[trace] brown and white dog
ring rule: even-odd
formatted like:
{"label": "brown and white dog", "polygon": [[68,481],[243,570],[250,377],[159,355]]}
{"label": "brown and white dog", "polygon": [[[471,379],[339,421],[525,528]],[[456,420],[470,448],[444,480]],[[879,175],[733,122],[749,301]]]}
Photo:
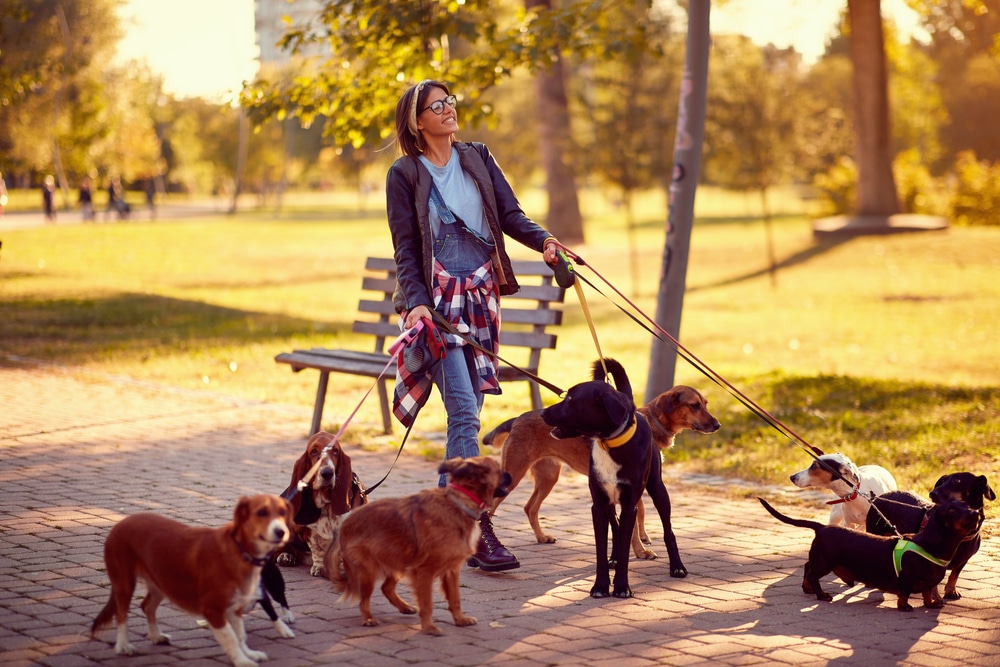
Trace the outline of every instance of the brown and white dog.
{"label": "brown and white dog", "polygon": [[[484,436],[483,443],[501,449],[501,468],[512,475],[510,490],[514,489],[530,469],[534,482],[534,487],[524,509],[538,543],[553,543],[557,541],[543,532],[538,519],[541,505],[558,480],[563,462],[579,474],[588,475],[591,441],[584,437],[560,440],[551,436],[551,427],[544,423],[540,410],[525,413],[502,423]],[[707,434],[718,432],[721,423],[708,411],[706,399],[700,392],[690,386],[678,385],[656,397],[638,410],[649,421],[653,442],[660,451],[673,446],[675,436],[686,429]],[[657,554],[643,544],[651,544],[644,526],[644,508],[640,501],[635,531],[630,544],[637,558],[655,559]],[[494,513],[504,498],[497,498],[490,513]]]}
{"label": "brown and white dog", "polygon": [[265,653],[248,649],[242,615],[245,606],[257,594],[262,567],[273,551],[284,544],[289,536],[288,522],[292,510],[285,499],[268,494],[239,498],[231,521],[219,528],[189,526],[166,517],[151,513],[134,514],[120,521],[109,531],[104,550],[106,569],[111,585],[110,598],[93,623],[91,633],[92,638],[114,619],[117,625],[116,655],[132,655],[136,650],[127,638],[127,617],[138,577],[145,581],[148,593],[140,605],[147,619],[151,641],[156,644],[170,644],[170,637],[159,630],[155,613],[159,605],[165,598],[184,611],[204,618],[235,667],[252,667],[268,657]]}
{"label": "brown and white dog", "polygon": [[827,501],[831,508],[828,525],[842,526],[864,531],[868,513],[871,504],[868,499],[873,493],[877,496],[896,489],[897,485],[891,473],[881,466],[873,465],[856,466],[852,460],[842,453],[823,454],[819,455],[808,468],[790,475],[790,479],[798,488],[808,488],[812,487],[826,489],[838,496],[837,500]]}
{"label": "brown and white dog", "polygon": [[[293,565],[311,558],[310,575],[324,576],[323,557],[338,532],[341,521],[349,511],[368,502],[366,492],[352,469],[351,460],[338,443],[329,446],[336,436],[324,431],[319,431],[308,439],[305,450],[294,465],[290,484],[281,495],[291,503],[293,511],[291,523],[293,538],[277,555],[277,564],[286,566]],[[300,490],[300,483],[319,462],[319,467],[306,486]]]}
{"label": "brown and white dog", "polygon": [[[422,633],[438,636],[442,633],[432,620],[434,582],[439,578],[456,626],[472,626],[477,620],[462,613],[459,589],[460,570],[469,556],[473,554],[480,534],[479,518],[495,497],[506,494],[510,478],[492,457],[478,456],[465,459],[453,458],[443,463],[437,472],[449,475],[448,487],[426,490],[414,495],[398,498],[380,498],[350,513],[341,526],[339,538],[326,555],[326,570],[336,592],[343,594],[342,599],[358,599],[364,626],[379,625],[371,611],[370,598],[376,583],[383,579],[381,589],[386,598],[403,614],[419,613]],[[398,580],[407,578],[416,597],[417,607],[412,606],[400,598],[396,591]]]}

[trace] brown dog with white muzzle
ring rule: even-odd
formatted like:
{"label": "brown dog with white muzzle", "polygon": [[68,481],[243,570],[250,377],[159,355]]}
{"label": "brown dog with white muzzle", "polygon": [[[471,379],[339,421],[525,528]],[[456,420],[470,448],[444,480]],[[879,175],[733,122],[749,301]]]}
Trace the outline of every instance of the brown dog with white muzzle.
{"label": "brown dog with white muzzle", "polygon": [[110,598],[93,623],[91,633],[92,638],[114,619],[117,625],[116,655],[133,655],[136,649],[127,639],[127,617],[138,577],[145,581],[148,593],[140,605],[147,619],[151,641],[156,644],[170,644],[170,637],[159,630],[155,612],[164,598],[180,609],[205,619],[235,667],[253,667],[268,655],[248,648],[242,616],[245,606],[257,594],[262,567],[271,554],[288,539],[291,509],[287,501],[275,495],[262,494],[238,499],[232,521],[219,528],[189,526],[158,514],[141,513],[128,516],[115,525],[108,534],[104,549],[106,569],[111,585]]}

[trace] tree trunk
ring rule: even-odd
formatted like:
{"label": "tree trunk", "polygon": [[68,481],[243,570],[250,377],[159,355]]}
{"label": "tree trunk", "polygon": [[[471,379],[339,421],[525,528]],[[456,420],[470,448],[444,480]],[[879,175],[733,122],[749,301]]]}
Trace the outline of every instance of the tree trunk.
{"label": "tree trunk", "polygon": [[[666,242],[663,255],[655,321],[662,329],[678,340],[682,312],[696,189],[700,170],[707,96],[708,61],[710,39],[710,0],[691,0],[688,4],[688,30],[674,149],[674,168],[670,187]],[[658,338],[652,342],[649,371],[644,401],[648,402],[674,385],[677,354],[673,345]]]}
{"label": "tree trunk", "polygon": [[892,170],[893,155],[889,108],[886,60],[879,0],[847,0],[850,28],[850,54],[853,66],[853,104],[858,180],[855,213],[860,216],[886,216],[899,213],[900,208]]}
{"label": "tree trunk", "polygon": [[[536,101],[536,114],[539,121],[539,143],[547,180],[547,188],[549,203],[547,229],[563,243],[569,245],[584,243],[584,233],[575,180],[570,122],[563,64],[562,59],[557,57],[546,70],[539,72],[535,79]],[[552,0],[525,0],[526,9],[538,8],[544,10],[552,8]]]}

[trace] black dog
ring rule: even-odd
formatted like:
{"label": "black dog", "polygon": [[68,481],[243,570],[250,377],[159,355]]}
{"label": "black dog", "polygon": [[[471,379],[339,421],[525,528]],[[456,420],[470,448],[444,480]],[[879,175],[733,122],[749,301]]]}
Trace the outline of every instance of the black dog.
{"label": "black dog", "polygon": [[943,604],[936,587],[944,577],[946,564],[954,555],[963,539],[978,526],[978,513],[962,502],[952,500],[933,506],[926,527],[909,539],[879,536],[839,526],[827,525],[812,521],[792,519],[778,512],[763,499],[757,498],[767,511],[784,523],[814,530],[816,534],[810,548],[802,588],[805,593],[814,593],[818,600],[831,601],[833,597],[822,590],[819,579],[832,572],[849,584],[859,581],[868,586],[899,595],[896,607],[901,611],[913,611],[908,599],[912,593],[921,593],[925,607],[938,608]]}
{"label": "black dog", "polygon": [[[608,532],[614,520],[616,503],[622,506],[617,528],[612,534],[612,557],[615,569],[613,593],[614,597],[631,597],[628,575],[630,541],[636,521],[637,508],[643,489],[649,493],[661,519],[672,577],[685,577],[687,572],[682,563],[670,522],[670,499],[661,477],[661,465],[658,448],[653,445],[649,423],[636,410],[629,381],[621,363],[605,358],[603,366],[600,360],[593,365],[593,381],[577,384],[569,389],[564,400],[543,410],[540,418],[552,428],[551,435],[558,439],[589,437],[592,441],[589,467],[589,483],[597,558],[595,582],[590,592],[591,597],[607,597],[610,593],[610,568],[607,550]],[[617,390],[605,381],[605,366],[613,378]]]}
{"label": "black dog", "polygon": [[[273,556],[268,558],[262,568],[257,599],[252,602],[245,608],[244,613],[248,613],[258,601],[271,621],[279,635],[285,638],[294,638],[294,633],[285,623],[294,623],[294,616],[289,607],[285,594],[285,580]],[[280,618],[271,601],[272,597],[282,607]]]}
{"label": "black dog", "polygon": [[[930,494],[931,503],[912,492],[895,491],[879,495],[873,503],[900,533],[911,533],[919,531],[924,523],[933,504],[954,500],[960,500],[979,513],[979,525],[962,543],[949,565],[951,572],[945,586],[944,599],[957,600],[962,596],[956,590],[957,579],[965,565],[979,549],[981,544],[980,528],[985,518],[984,500],[995,500],[996,496],[985,476],[978,476],[964,471],[943,476],[936,483]],[[893,535],[892,526],[888,526],[875,508],[869,508],[866,524],[867,532],[880,535]]]}

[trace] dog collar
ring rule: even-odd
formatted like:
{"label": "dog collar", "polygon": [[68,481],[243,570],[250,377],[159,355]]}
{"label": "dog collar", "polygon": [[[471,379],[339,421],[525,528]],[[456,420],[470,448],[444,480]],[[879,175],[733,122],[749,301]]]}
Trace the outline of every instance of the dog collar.
{"label": "dog collar", "polygon": [[852,501],[858,497],[859,493],[856,488],[852,493],[847,496],[833,500],[827,502],[828,505],[833,505]]}
{"label": "dog collar", "polygon": [[239,543],[234,534],[233,539],[239,549],[239,550],[244,561],[252,565],[260,567],[264,566],[271,557],[273,552],[269,552],[263,557],[258,557],[254,556],[245,549],[243,545]]}
{"label": "dog collar", "polygon": [[919,545],[909,540],[901,539],[897,541],[893,551],[893,563],[895,570],[896,576],[899,577],[902,567],[902,555],[907,552],[912,552],[937,565],[943,567],[947,567],[951,560],[938,558],[930,554]]}
{"label": "dog collar", "polygon": [[469,490],[453,483],[449,483],[448,488],[458,491],[474,502],[475,502],[479,511],[473,510],[463,503],[452,501],[461,509],[472,518],[477,519],[486,508],[486,503],[481,500]]}
{"label": "dog collar", "polygon": [[633,422],[624,432],[617,436],[612,438],[604,439],[600,441],[602,446],[605,450],[618,447],[623,445],[630,440],[631,440],[635,433],[637,428],[637,422]]}

